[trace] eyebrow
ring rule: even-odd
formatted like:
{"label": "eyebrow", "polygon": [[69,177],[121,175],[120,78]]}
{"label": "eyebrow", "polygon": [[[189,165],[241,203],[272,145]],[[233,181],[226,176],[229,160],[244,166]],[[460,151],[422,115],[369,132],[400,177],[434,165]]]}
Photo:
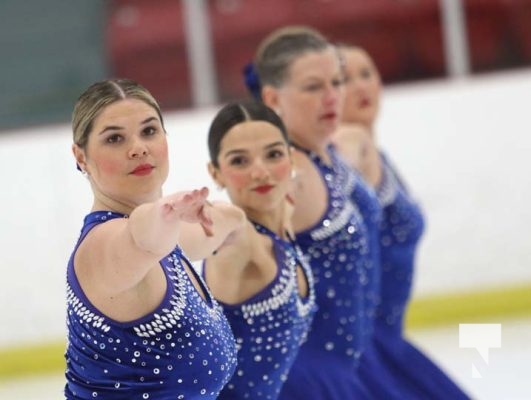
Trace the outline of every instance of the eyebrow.
{"label": "eyebrow", "polygon": [[[268,149],[274,148],[280,146],[287,146],[286,142],[282,141],[278,141],[265,146],[265,150],[270,150]],[[247,152],[247,150],[241,149],[235,149],[227,152],[224,157],[226,158],[231,156],[232,155],[239,154]]]}
{"label": "eyebrow", "polygon": [[[106,126],[103,130],[99,132],[99,135],[101,135],[108,131],[123,130],[124,128],[120,126],[112,125],[108,126]],[[156,117],[152,116],[147,118],[140,123],[140,125],[143,125],[148,123],[154,120],[158,120]]]}

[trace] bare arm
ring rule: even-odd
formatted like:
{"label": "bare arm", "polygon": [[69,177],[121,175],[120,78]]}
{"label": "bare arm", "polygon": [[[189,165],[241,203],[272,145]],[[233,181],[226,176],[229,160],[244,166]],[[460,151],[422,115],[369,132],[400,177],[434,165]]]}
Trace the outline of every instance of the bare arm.
{"label": "bare arm", "polygon": [[322,216],[326,210],[328,197],[326,187],[320,174],[317,168],[308,156],[304,153],[297,150],[293,152],[293,160],[295,167],[296,174],[290,192],[292,200],[296,206],[292,209],[291,226],[295,232],[300,232],[314,225]]}
{"label": "bare arm", "polygon": [[348,164],[356,170],[360,172],[363,177],[370,185],[374,187],[378,186],[381,180],[381,166],[379,154],[375,143],[369,132],[364,126],[356,124],[344,124],[338,129],[333,138],[333,142],[341,155]]}
{"label": "bare arm", "polygon": [[354,124],[343,124],[338,128],[333,137],[333,142],[341,155],[348,164],[354,168],[360,171],[363,169],[364,157],[366,153],[366,148],[370,139],[369,134],[363,126]]}
{"label": "bare arm", "polygon": [[158,265],[159,260],[171,252],[178,242],[184,222],[202,226],[208,232],[213,223],[204,211],[208,190],[205,188],[188,192],[181,192],[166,196],[155,202],[139,205],[127,219],[114,219],[93,229],[82,242],[76,254],[75,263],[76,273],[84,289],[93,292],[119,293],[133,287],[141,282],[151,269]]}
{"label": "bare arm", "polygon": [[263,246],[263,242],[260,242],[260,238],[254,227],[250,222],[246,222],[244,227],[231,236],[229,241],[225,243],[213,254],[206,258],[204,266],[204,272],[207,283],[212,293],[217,299],[229,304],[236,304],[247,298],[249,291],[256,292],[256,285],[261,285],[260,277],[255,268],[248,268],[258,266],[252,261],[257,251],[256,246]]}
{"label": "bare arm", "polygon": [[216,202],[212,203],[206,203],[204,211],[212,222],[208,233],[198,224],[183,223],[179,236],[179,244],[189,259],[193,261],[203,259],[209,256],[233,236],[243,229],[247,221],[244,212],[239,208],[227,202]]}

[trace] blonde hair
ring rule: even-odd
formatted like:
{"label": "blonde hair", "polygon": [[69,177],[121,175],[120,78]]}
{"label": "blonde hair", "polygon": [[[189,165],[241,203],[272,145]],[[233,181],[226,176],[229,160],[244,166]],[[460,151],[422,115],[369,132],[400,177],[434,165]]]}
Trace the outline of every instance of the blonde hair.
{"label": "blonde hair", "polygon": [[94,83],[83,92],[78,99],[74,107],[72,117],[73,141],[81,148],[85,148],[95,119],[103,109],[114,102],[128,98],[138,99],[153,107],[157,112],[163,126],[163,121],[160,108],[157,102],[147,89],[133,80],[123,79],[111,79]]}

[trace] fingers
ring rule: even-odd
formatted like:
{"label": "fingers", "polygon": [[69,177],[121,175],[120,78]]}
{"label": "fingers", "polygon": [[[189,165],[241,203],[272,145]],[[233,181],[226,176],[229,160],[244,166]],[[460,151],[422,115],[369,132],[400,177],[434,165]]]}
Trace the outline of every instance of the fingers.
{"label": "fingers", "polygon": [[206,187],[202,187],[199,191],[200,195],[205,199],[207,198],[209,193],[209,189]]}
{"label": "fingers", "polygon": [[203,188],[194,190],[187,192],[182,192],[176,193],[167,197],[164,206],[165,211],[184,221],[191,222],[197,222],[201,224],[207,236],[212,236],[212,221],[208,210],[211,206],[207,199],[209,192],[208,188],[204,187]]}
{"label": "fingers", "polygon": [[205,203],[209,192],[208,188],[204,187],[203,188],[194,190],[187,192],[180,192],[169,196],[172,198],[171,202],[175,210],[178,208],[180,204],[188,205],[201,205]]}
{"label": "fingers", "polygon": [[214,234],[212,227],[212,223],[208,224],[200,223],[201,227],[202,227],[203,231],[207,237],[211,237],[215,235]]}

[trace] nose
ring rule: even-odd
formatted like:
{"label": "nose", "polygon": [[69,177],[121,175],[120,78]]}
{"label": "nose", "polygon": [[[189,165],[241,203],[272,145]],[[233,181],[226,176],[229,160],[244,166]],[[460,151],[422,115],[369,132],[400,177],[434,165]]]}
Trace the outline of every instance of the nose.
{"label": "nose", "polygon": [[337,103],[343,94],[342,88],[341,86],[329,85],[326,91],[325,92],[324,99],[324,103],[328,105],[331,104]]}
{"label": "nose", "polygon": [[353,78],[351,82],[350,83],[350,90],[355,93],[361,95],[365,95],[369,89],[372,83],[371,83],[370,79],[365,78],[361,77]]}
{"label": "nose", "polygon": [[255,180],[262,180],[268,176],[269,174],[268,170],[262,161],[256,161],[255,163],[254,161],[251,171],[251,178]]}
{"label": "nose", "polygon": [[129,151],[129,157],[134,159],[144,157],[149,153],[147,145],[141,140],[140,139],[136,139],[132,144],[132,145]]}

